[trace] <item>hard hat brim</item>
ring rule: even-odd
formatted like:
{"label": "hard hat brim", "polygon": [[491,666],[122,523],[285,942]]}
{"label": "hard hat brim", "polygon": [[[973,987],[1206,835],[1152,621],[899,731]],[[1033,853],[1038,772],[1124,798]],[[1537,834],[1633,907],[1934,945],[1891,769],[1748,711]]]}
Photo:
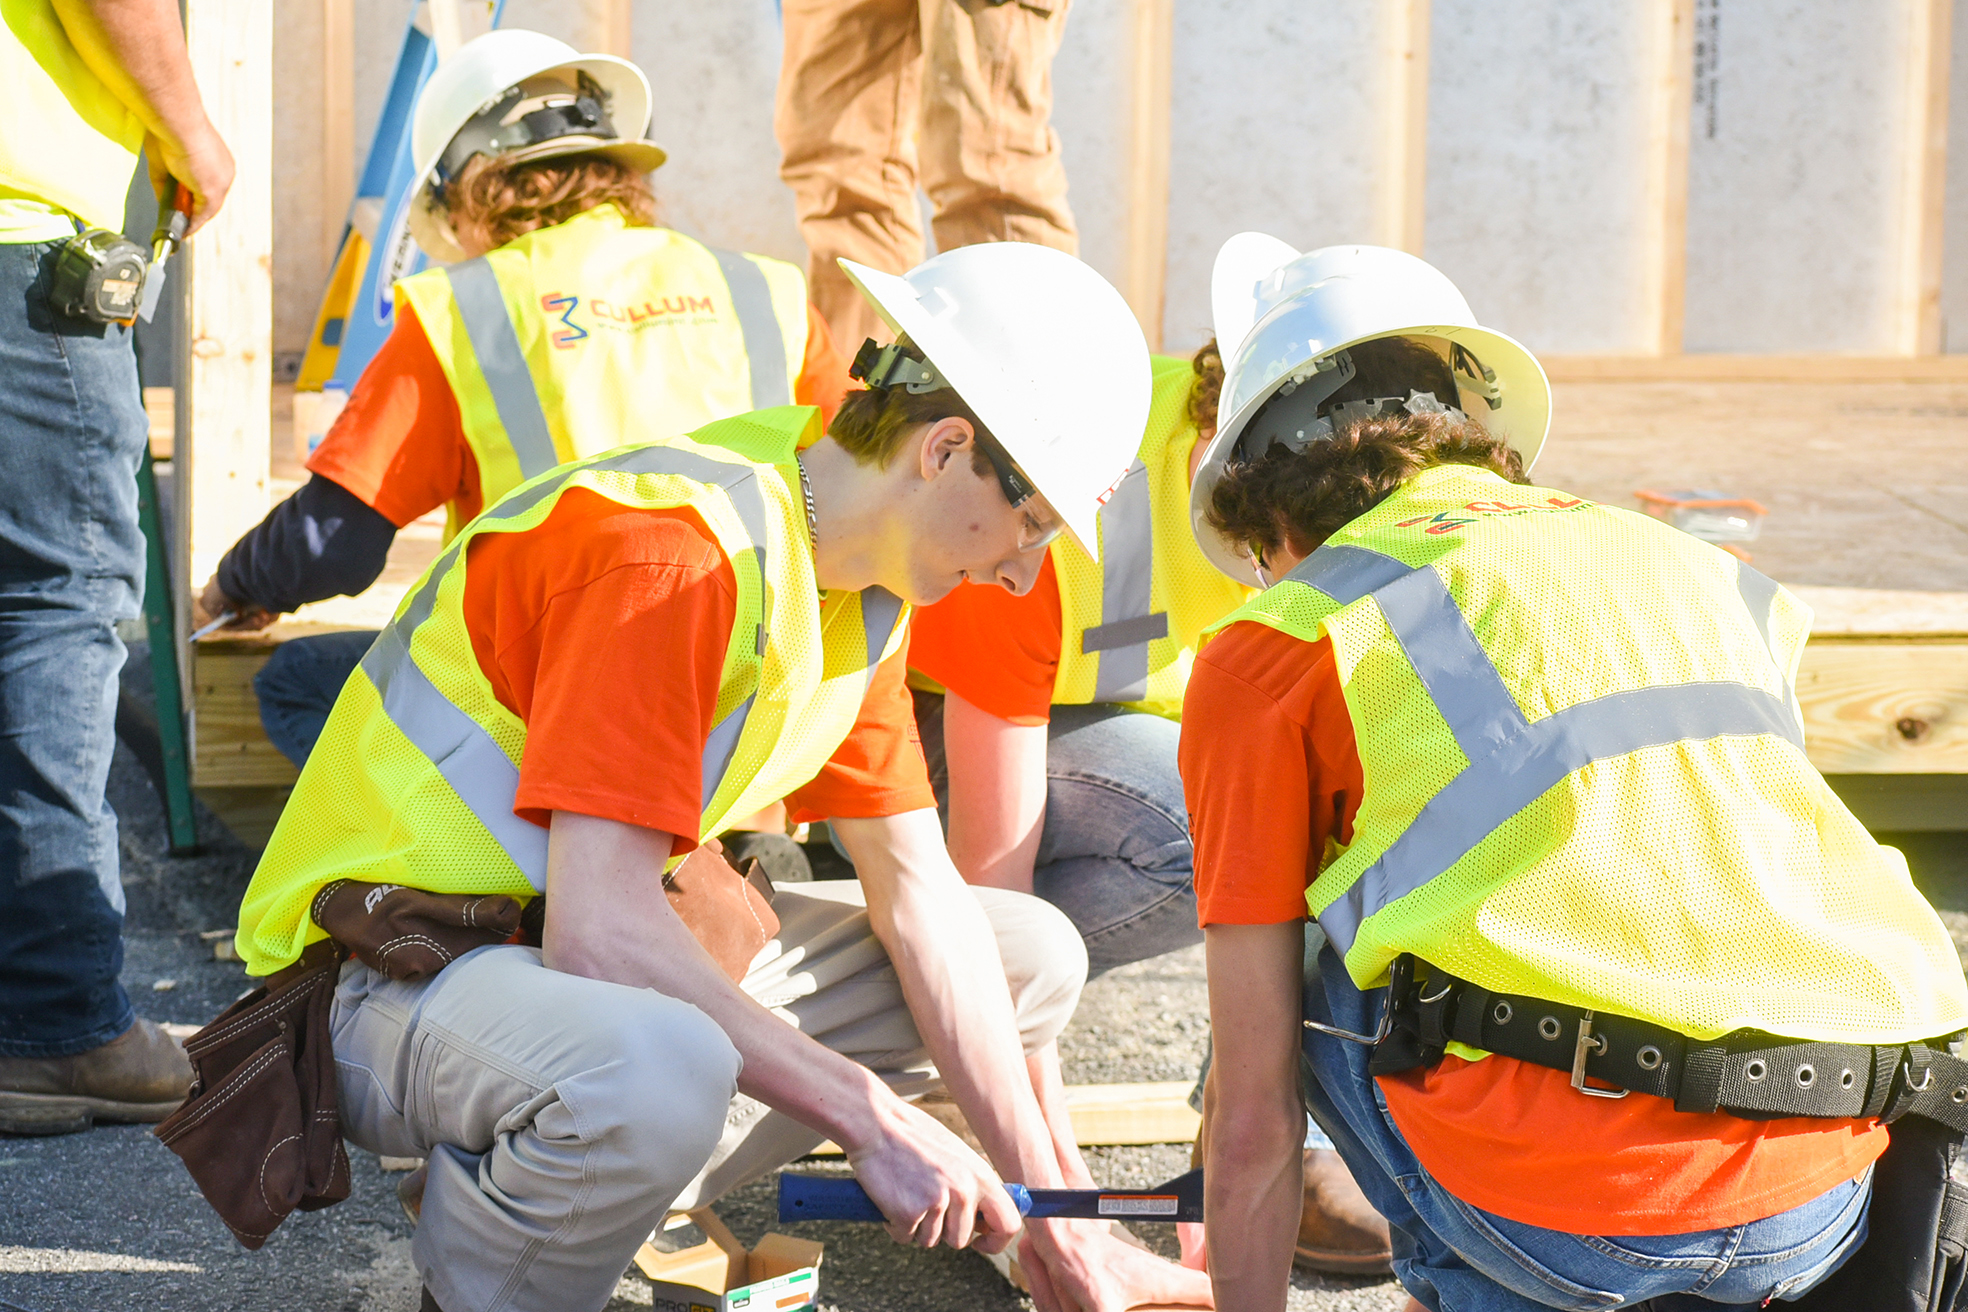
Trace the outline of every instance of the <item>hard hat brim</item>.
{"label": "hard hat brim", "polygon": [[[1495,373],[1509,404],[1509,427],[1498,428],[1481,401],[1458,399],[1456,404],[1519,454],[1528,473],[1545,443],[1550,423],[1550,386],[1541,365],[1525,346],[1503,333],[1468,325],[1435,325],[1364,335],[1335,345],[1319,353],[1322,360],[1364,342],[1389,337],[1431,338],[1462,344]],[[1193,532],[1204,555],[1223,573],[1247,586],[1263,587],[1247,557],[1238,556],[1207,523],[1206,514],[1211,496],[1235,443],[1264,404],[1292,379],[1289,370],[1266,385],[1219,426],[1199,461],[1191,488],[1190,511]]]}
{"label": "hard hat brim", "polygon": [[[925,305],[907,279],[840,258],[837,262],[893,333],[910,338],[999,440],[1021,417],[997,412],[994,380],[968,376],[972,355],[950,325],[942,321],[956,306],[946,304],[938,314]],[[1021,466],[1060,517],[1066,532],[1089,557],[1098,562],[1098,503],[1088,502],[1074,490],[1050,485],[1049,471],[1021,461]]]}
{"label": "hard hat brim", "polygon": [[1213,264],[1211,279],[1212,325],[1220,355],[1226,361],[1231,359],[1258,319],[1255,287],[1261,280],[1301,253],[1289,244],[1267,234],[1252,231],[1240,233],[1228,239],[1220,249]]}

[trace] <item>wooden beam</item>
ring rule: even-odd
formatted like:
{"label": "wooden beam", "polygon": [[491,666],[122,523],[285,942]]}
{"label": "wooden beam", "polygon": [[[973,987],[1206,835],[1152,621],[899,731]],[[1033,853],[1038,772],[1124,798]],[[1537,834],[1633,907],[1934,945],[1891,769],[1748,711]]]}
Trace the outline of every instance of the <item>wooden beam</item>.
{"label": "wooden beam", "polygon": [[[1177,1081],[1096,1085],[1069,1085],[1065,1087],[1066,1102],[1078,1143],[1082,1146],[1132,1145],[1193,1142],[1200,1126],[1200,1116],[1187,1105],[1194,1081]],[[841,1156],[841,1148],[825,1141],[810,1156]]]}
{"label": "wooden beam", "polygon": [[1174,0],[1132,0],[1130,15],[1131,73],[1129,95],[1126,234],[1121,288],[1152,349],[1160,349],[1165,296],[1169,186],[1169,156]]}
{"label": "wooden beam", "polygon": [[1814,639],[1805,647],[1795,690],[1804,715],[1806,749],[1812,764],[1826,774],[1968,774],[1968,641]]}
{"label": "wooden beam", "polygon": [[465,33],[458,0],[425,0],[426,14],[439,63],[451,58],[467,38]]}
{"label": "wooden beam", "polygon": [[1418,255],[1423,253],[1426,211],[1428,85],[1430,61],[1431,0],[1385,0],[1384,15],[1387,100],[1383,115],[1382,157],[1387,163],[1381,175],[1378,202],[1380,243]]}
{"label": "wooden beam", "polygon": [[320,0],[323,25],[322,65],[323,89],[321,109],[322,169],[320,208],[324,270],[332,270],[341,247],[344,225],[351,206],[355,183],[354,98],[354,0]]}
{"label": "wooden beam", "polygon": [[1693,91],[1693,0],[1651,0],[1647,9],[1651,63],[1646,85],[1646,231],[1642,255],[1642,304],[1646,318],[1640,348],[1650,354],[1675,355],[1682,350],[1685,306],[1689,134]]}
{"label": "wooden beam", "polygon": [[1906,355],[1937,355],[1942,349],[1941,290],[1947,166],[1947,133],[1953,0],[1907,0],[1907,56],[1902,117],[1900,210],[1893,332],[1895,349]]}
{"label": "wooden beam", "polygon": [[174,582],[179,595],[178,623],[186,624],[191,593],[210,577],[225,549],[264,516],[268,502],[272,316],[272,6],[263,0],[188,0],[185,28],[191,65],[208,113],[237,163],[237,176],[222,208],[175,259],[170,280],[182,288],[184,317],[179,331],[181,385],[174,396],[176,535]]}
{"label": "wooden beam", "polygon": [[1968,383],[1968,354],[1927,356],[1807,355],[1771,356],[1716,354],[1679,355],[1554,355],[1539,358],[1553,382],[1733,382],[1836,383],[1875,382]]}
{"label": "wooden beam", "polygon": [[603,7],[602,20],[602,51],[624,59],[633,60],[633,0],[599,0]]}

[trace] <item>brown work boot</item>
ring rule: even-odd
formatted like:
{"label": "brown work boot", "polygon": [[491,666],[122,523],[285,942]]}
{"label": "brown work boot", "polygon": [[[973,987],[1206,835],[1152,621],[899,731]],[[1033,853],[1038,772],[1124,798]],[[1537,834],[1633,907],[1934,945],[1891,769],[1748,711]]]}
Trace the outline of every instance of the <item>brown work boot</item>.
{"label": "brown work boot", "polygon": [[153,1021],[139,1019],[116,1040],[80,1054],[48,1058],[0,1057],[0,1132],[25,1135],[55,1135],[87,1130],[94,1121],[153,1123],[163,1120],[185,1100],[193,1076],[190,1063],[180,1043]]}
{"label": "brown work boot", "polygon": [[1329,1149],[1304,1150],[1303,1208],[1293,1263],[1300,1268],[1336,1274],[1382,1274],[1391,1273],[1391,1247],[1388,1223],[1373,1209],[1336,1151]]}

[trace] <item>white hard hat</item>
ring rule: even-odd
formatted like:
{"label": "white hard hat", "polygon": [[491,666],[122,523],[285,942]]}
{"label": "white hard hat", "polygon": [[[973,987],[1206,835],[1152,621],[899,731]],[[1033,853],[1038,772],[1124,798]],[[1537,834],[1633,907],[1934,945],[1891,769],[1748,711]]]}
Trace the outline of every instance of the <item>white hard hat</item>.
{"label": "white hard hat", "polygon": [[1205,520],[1211,494],[1229,460],[1250,457],[1237,449],[1249,423],[1274,395],[1333,369],[1343,351],[1366,341],[1396,337],[1424,339],[1446,354],[1461,395],[1437,399],[1442,405],[1458,405],[1520,454],[1527,471],[1536,459],[1549,427],[1551,396],[1544,370],[1528,349],[1502,333],[1482,328],[1452,281],[1424,260],[1402,251],[1375,246],[1331,246],[1300,254],[1283,242],[1256,232],[1232,237],[1220,250],[1211,281],[1217,345],[1226,363],[1218,414],[1225,416],[1198,465],[1191,489],[1191,520],[1200,547],[1215,566],[1242,584],[1262,586],[1240,544],[1223,542]]}
{"label": "white hard hat", "polygon": [[1098,510],[1137,456],[1151,401],[1151,371],[1145,338],[1124,299],[1101,275],[1073,256],[1031,243],[997,242],[967,246],[937,255],[900,277],[841,259],[839,263],[897,336],[907,335],[975,413],[1055,510],[1081,549],[1098,559]]}
{"label": "white hard hat", "polygon": [[[651,172],[667,158],[661,147],[643,138],[652,112],[648,79],[634,63],[606,54],[582,54],[560,40],[524,29],[497,29],[475,38],[438,66],[420,92],[414,111],[412,144],[416,179],[407,223],[424,252],[443,262],[464,259],[435,187],[448,150],[467,127],[483,126],[483,140],[458,143],[464,157],[451,162],[453,175],[473,152],[514,160],[534,160],[578,153],[612,156],[640,172]],[[519,94],[521,83],[563,71],[570,94],[549,96],[542,106]],[[599,104],[585,104],[571,92],[586,78],[599,93]],[[510,98],[504,114],[490,118]]]}

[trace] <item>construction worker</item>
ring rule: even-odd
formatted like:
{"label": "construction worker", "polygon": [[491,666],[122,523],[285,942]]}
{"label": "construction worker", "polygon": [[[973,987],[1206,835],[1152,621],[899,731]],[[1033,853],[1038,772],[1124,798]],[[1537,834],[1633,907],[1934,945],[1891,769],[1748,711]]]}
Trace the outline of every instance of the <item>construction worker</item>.
{"label": "construction worker", "polygon": [[137,1017],[120,981],[124,909],[116,817],[104,795],[114,749],[118,677],[126,655],[114,625],[139,616],[146,573],[135,480],[148,430],[128,318],[56,294],[68,274],[113,274],[116,266],[95,263],[125,226],[125,202],[141,148],[160,196],[189,192],[193,231],[220,209],[234,178],[234,161],[206,114],[192,74],[177,0],[5,0],[0,5],[0,590],[0,1133],[51,1134],[87,1129],[96,1119],[157,1122],[182,1101],[193,1073],[183,1051],[159,1025]]}
{"label": "construction worker", "polygon": [[[1017,596],[989,584],[964,585],[913,617],[910,654],[917,718],[955,864],[970,883],[1037,894],[1069,915],[1085,941],[1091,970],[1102,971],[1198,943],[1188,830],[1177,760],[1182,698],[1200,634],[1249,598],[1252,589],[1223,576],[1199,550],[1188,520],[1191,476],[1213,433],[1224,364],[1213,341],[1189,359],[1154,356],[1150,417],[1130,471],[1100,510],[1098,562],[1066,538],[1054,543],[1031,592]],[[1294,1260],[1307,1269],[1356,1274],[1386,1272],[1391,1256],[1387,1227],[1352,1181],[1324,1133],[1307,1123],[1303,1219]]]}
{"label": "construction worker", "polygon": [[[242,906],[238,942],[253,974],[284,968],[315,938],[311,900],[335,879],[547,898],[542,950],[497,945],[460,958],[426,983],[394,982],[355,962],[343,968],[333,1024],[344,1133],[358,1145],[431,1147],[414,1255],[432,1307],[602,1308],[636,1247],[668,1206],[697,1207],[833,1138],[902,1239],[1000,1248],[1017,1223],[993,1170],[905,1098],[947,1082],[1002,1175],[1039,1185],[1083,1177],[1049,1046],[1075,1006],[1085,958],[1070,922],[1035,897],[965,886],[947,858],[912,725],[903,671],[907,603],[933,601],[969,577],[1029,590],[1049,541],[1063,530],[1091,542],[1098,504],[1125,469],[1147,406],[1146,348],[1120,295],[1078,260],[1037,246],[1000,244],[945,253],[902,278],[849,267],[897,335],[819,441],[817,409],[781,406],[562,466],[518,488],[453,538],[350,679],[272,837]],[[829,822],[858,862],[860,881],[785,887],[772,904],[782,926],[736,986],[681,924],[661,888],[665,868],[739,814],[780,798]],[[1207,1280],[1124,1243],[1098,1224],[1046,1223],[1025,1227],[1020,1255],[1043,1308],[1122,1308],[1144,1301],[1208,1302]]]}
{"label": "construction worker", "polygon": [[[1231,353],[1220,429],[1199,467],[1193,502],[1198,543],[1226,576],[1267,588],[1216,628],[1189,680],[1180,763],[1191,816],[1216,1048],[1207,1149],[1209,1258],[1220,1308],[1282,1309],[1296,1207],[1301,1055],[1307,1103],[1397,1234],[1395,1268],[1415,1309],[1755,1306],[1802,1297],[1867,1241],[1866,1209],[1893,1115],[1958,1116],[1968,1067],[1920,1041],[1968,1027],[1968,992],[1953,945],[1894,850],[1875,844],[1807,761],[1792,683],[1810,615],[1790,594],[1733,557],[1655,520],[1529,483],[1551,408],[1543,371],[1523,346],[1478,324],[1449,280],[1412,255],[1366,246],[1295,253],[1283,243],[1247,236],[1219,257],[1219,336]],[[1948,1154],[1932,1179],[1937,1212]]]}
{"label": "construction worker", "polygon": [[[258,628],[305,603],[365,590],[381,572],[395,531],[441,505],[447,508],[447,538],[516,485],[554,465],[630,442],[668,438],[732,414],[797,401],[833,413],[850,380],[796,268],[768,258],[714,249],[658,224],[647,174],[665,161],[664,150],[644,137],[652,103],[648,81],[637,67],[613,56],[583,53],[538,32],[501,28],[469,42],[434,72],[417,101],[412,138],[421,185],[410,214],[410,230],[430,256],[449,263],[398,283],[394,330],[353,388],[346,409],[308,461],[312,479],[229,551],[200,599],[208,617],[234,611],[234,628]],[[375,635],[364,630],[284,642],[255,681],[269,739],[298,765],[304,761],[342,686]]]}
{"label": "construction worker", "polygon": [[1078,243],[1059,136],[1051,127],[1052,63],[1063,36],[1070,0],[786,0],[781,6],[783,51],[773,128],[782,152],[781,176],[794,194],[800,229],[808,247],[812,297],[839,342],[854,344],[882,328],[836,262],[842,257],[896,274],[922,260],[925,247],[917,184],[929,198],[936,249],[943,251],[978,242],[1023,241],[1077,254]]}

